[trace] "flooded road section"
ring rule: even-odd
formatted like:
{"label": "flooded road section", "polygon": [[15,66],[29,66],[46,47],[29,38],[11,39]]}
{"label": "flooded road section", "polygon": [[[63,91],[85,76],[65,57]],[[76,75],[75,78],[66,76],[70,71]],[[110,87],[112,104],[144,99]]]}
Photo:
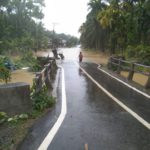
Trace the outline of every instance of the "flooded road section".
{"label": "flooded road section", "polygon": [[[80,68],[78,62],[78,56],[80,49],[76,48],[71,51],[66,49],[63,52],[65,56],[65,60],[60,62],[60,59],[57,63],[62,66],[64,73],[64,79],[65,84],[60,84],[63,82],[59,82],[58,88],[59,94],[57,98],[56,109],[50,112],[39,121],[35,125],[27,138],[19,149],[22,150],[45,150],[45,149],[52,150],[149,150],[150,146],[150,134],[149,130],[139,122],[132,116],[122,108],[103,92],[99,89],[97,85],[90,80],[87,76]],[[64,115],[63,113],[64,119],[60,125],[56,125],[58,129],[52,139],[48,138],[45,144],[47,148],[43,149],[39,149],[40,145],[45,139],[48,134],[51,133],[51,129],[58,119],[61,113],[61,107],[63,92],[60,92],[63,87],[65,90],[65,97],[67,110]],[[60,81],[63,80],[62,74],[62,70],[60,67]],[[94,73],[96,69],[89,66],[90,71]],[[98,77],[95,73],[95,78],[99,78]]]}

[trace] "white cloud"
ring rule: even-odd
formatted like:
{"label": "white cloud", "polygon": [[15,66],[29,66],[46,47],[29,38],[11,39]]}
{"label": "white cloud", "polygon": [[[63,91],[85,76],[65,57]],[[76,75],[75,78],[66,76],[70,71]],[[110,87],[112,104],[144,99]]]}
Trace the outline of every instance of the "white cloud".
{"label": "white cloud", "polygon": [[46,7],[45,7],[44,11],[45,17],[43,22],[44,22],[46,28],[50,30],[53,30],[53,23],[57,23],[59,24],[55,25],[55,31],[58,33],[63,33],[79,36],[78,31],[79,28],[84,21],[85,21],[87,13],[87,4],[89,0],[45,0]]}

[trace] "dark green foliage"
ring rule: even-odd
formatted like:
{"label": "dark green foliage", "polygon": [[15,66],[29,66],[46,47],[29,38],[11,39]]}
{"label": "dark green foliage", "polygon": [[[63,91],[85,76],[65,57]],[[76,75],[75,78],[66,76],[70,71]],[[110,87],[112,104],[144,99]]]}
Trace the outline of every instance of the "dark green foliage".
{"label": "dark green foliage", "polygon": [[44,86],[41,91],[37,93],[33,92],[32,96],[31,97],[33,104],[33,108],[36,110],[41,111],[45,109],[46,108],[48,108],[52,106],[53,104],[54,106],[55,100],[52,96],[48,96],[47,93],[47,88]]}
{"label": "dark green foliage", "polygon": [[30,69],[30,71],[34,72],[38,72],[42,70],[42,68],[39,64],[37,60],[32,64],[32,65]]}
{"label": "dark green foliage", "polygon": [[11,76],[10,70],[9,70],[5,67],[0,67],[0,81],[3,80],[1,81],[5,81],[5,83],[8,83],[9,80],[10,82]]}
{"label": "dark green foliage", "polygon": [[139,63],[146,65],[150,65],[150,46],[140,45],[136,45],[138,46],[128,46],[127,51],[127,56],[130,58],[134,57],[137,61]]}
{"label": "dark green foliage", "polygon": [[[98,0],[90,0],[89,4],[90,10],[87,16],[86,21],[80,28],[81,37],[80,40],[83,47],[90,48],[99,49],[103,51],[107,50],[108,49],[111,54],[119,54],[124,55],[126,52],[126,47],[128,52],[128,54],[133,57],[137,57],[139,61],[145,64],[149,64],[149,60],[150,60],[148,47],[150,46],[150,41],[149,43],[150,37],[150,1],[148,0],[138,0],[140,1],[135,0],[131,1],[127,0],[128,1],[116,0],[104,0],[106,1]],[[132,47],[131,52],[128,51],[130,51],[128,47]],[[98,28],[96,22],[100,23]],[[143,45],[141,46],[138,45]]]}
{"label": "dark green foliage", "polygon": [[89,4],[88,4],[90,9],[89,13],[88,13],[86,22],[82,24],[79,30],[79,31],[81,34],[80,41],[83,47],[86,48],[101,49],[99,50],[104,51],[106,48],[106,44],[107,30],[103,29],[101,25],[99,23],[96,18],[97,18],[98,12],[105,8],[106,5],[100,0],[96,1],[94,0],[90,0]]}
{"label": "dark green foliage", "polygon": [[28,114],[23,114],[17,115],[10,117],[4,112],[0,112],[0,124],[2,124],[6,122],[6,123],[15,124],[19,122],[17,121],[24,120],[25,120],[29,118]]}
{"label": "dark green foliage", "polygon": [[8,60],[7,57],[0,57],[0,81],[5,81],[6,84],[11,78],[11,73],[9,69],[8,69],[6,65],[5,65]]}
{"label": "dark green foliage", "polygon": [[107,63],[107,68],[112,70],[113,71],[117,71],[118,68],[119,67],[113,64],[110,64],[110,62]]}
{"label": "dark green foliage", "polygon": [[[45,29],[42,20],[44,16],[42,12],[43,7],[45,6],[43,0],[1,0],[0,3],[0,54],[8,54],[8,52],[12,54],[20,52],[26,52],[31,50],[38,51],[36,50],[46,49],[50,46],[50,41],[55,39],[53,32],[51,32]],[[72,36],[69,40],[69,36],[66,35],[67,39],[68,38],[67,42],[70,42],[66,45],[68,46],[74,46],[76,40]],[[57,43],[61,43],[62,40],[59,39],[62,37],[57,34],[56,40],[60,42]]]}
{"label": "dark green foliage", "polygon": [[37,59],[34,57],[32,52],[26,52],[28,53],[24,53],[24,54],[21,58],[21,59],[15,61],[15,65],[17,69],[18,67],[18,69],[24,67],[29,67],[30,71],[37,72],[41,70],[42,68],[39,63]]}
{"label": "dark green foliage", "polygon": [[4,123],[6,121],[8,117],[6,113],[4,112],[0,112],[0,124]]}
{"label": "dark green foliage", "polygon": [[50,40],[49,47],[53,48],[51,47],[55,46],[53,47],[72,47],[77,45],[78,43],[79,45],[79,41],[78,38],[77,38],[73,36],[64,34],[65,33],[58,34],[54,32],[47,31],[47,34]]}
{"label": "dark green foliage", "polygon": [[22,1],[18,0],[10,0],[12,1],[8,1],[1,3],[0,4],[0,32],[0,53],[5,53],[9,51],[21,51],[33,49],[41,49],[44,42],[48,43],[48,39],[47,39],[45,34],[45,30],[42,23],[41,24],[41,20],[44,16],[42,12],[42,7],[43,9],[44,4],[43,0],[37,0],[39,1],[31,0]]}

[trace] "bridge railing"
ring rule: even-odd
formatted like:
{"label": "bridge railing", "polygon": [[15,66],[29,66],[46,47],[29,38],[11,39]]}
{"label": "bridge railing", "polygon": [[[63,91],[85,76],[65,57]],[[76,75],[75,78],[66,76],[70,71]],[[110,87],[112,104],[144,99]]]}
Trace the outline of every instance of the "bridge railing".
{"label": "bridge railing", "polygon": [[44,65],[44,69],[40,72],[36,72],[35,79],[35,92],[37,93],[42,89],[43,85],[46,85],[46,87],[51,88],[52,88],[51,81],[53,79],[53,75],[56,65],[56,61],[54,60],[50,60],[48,64]]}
{"label": "bridge railing", "polygon": [[129,80],[133,80],[134,73],[137,73],[142,74],[148,77],[145,85],[143,86],[146,88],[150,88],[150,66],[148,66],[140,64],[133,62],[131,62],[124,60],[121,58],[117,59],[119,58],[110,57],[109,62],[110,69],[111,68],[115,67],[117,73],[120,74],[121,71],[127,71],[128,73],[127,79]]}

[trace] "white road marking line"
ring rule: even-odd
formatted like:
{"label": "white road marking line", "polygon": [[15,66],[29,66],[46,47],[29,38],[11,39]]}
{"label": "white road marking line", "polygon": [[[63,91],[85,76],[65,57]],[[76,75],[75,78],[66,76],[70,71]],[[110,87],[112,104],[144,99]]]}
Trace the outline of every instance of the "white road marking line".
{"label": "white road marking line", "polygon": [[62,72],[62,101],[61,114],[60,114],[58,119],[54,125],[45,138],[39,147],[38,150],[47,150],[48,147],[51,143],[53,139],[60,127],[66,115],[67,111],[66,96],[65,84],[64,71],[63,67],[59,66],[61,68]]}
{"label": "white road marking line", "polygon": [[97,68],[106,74],[120,82],[132,89],[141,94],[148,98],[150,98],[150,95],[147,94],[143,92],[132,86],[117,78],[113,76],[109,73],[100,68],[100,67],[97,63],[98,67]]}
{"label": "white road marking line", "polygon": [[133,111],[120,101],[104,88],[95,80],[81,67],[80,67],[78,63],[77,65],[77,62],[74,63],[86,74],[88,78],[92,80],[101,90],[105,93],[114,101],[119,105],[131,115],[136,119],[143,125],[150,130],[150,126],[149,122],[148,122],[141,117],[136,113]]}

